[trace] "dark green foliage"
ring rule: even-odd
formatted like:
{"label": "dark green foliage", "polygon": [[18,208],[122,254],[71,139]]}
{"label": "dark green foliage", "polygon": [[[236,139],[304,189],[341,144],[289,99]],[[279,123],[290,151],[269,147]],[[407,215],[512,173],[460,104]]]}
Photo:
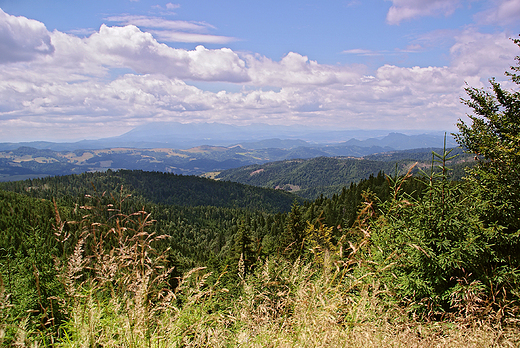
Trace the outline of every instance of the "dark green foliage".
{"label": "dark green foliage", "polygon": [[255,262],[255,255],[254,246],[249,225],[243,219],[238,226],[238,230],[234,235],[232,239],[231,249],[228,257],[228,261],[232,267],[231,271],[238,275],[242,279],[251,272],[252,267]]}
{"label": "dark green foliage", "polygon": [[[489,239],[493,246],[488,264],[490,276],[498,290],[503,291],[502,296],[506,298],[512,297],[518,299],[518,293],[520,261],[520,91],[509,91],[504,89],[495,80],[490,79],[491,91],[487,91],[469,87],[466,90],[470,99],[463,101],[473,109],[473,115],[468,115],[472,124],[467,124],[460,120],[458,125],[460,132],[455,137],[468,152],[474,154],[478,165],[468,170],[467,179],[474,192],[475,198],[483,204],[477,215],[489,226],[499,225],[501,230]],[[520,79],[516,73],[520,68],[520,64],[513,68],[513,73],[507,73],[518,86]],[[516,38],[515,43],[520,46],[520,40]],[[515,58],[520,63],[520,56]]]}
{"label": "dark green foliage", "polygon": [[264,165],[256,165],[228,170],[221,173],[218,178],[256,186],[282,189],[291,191],[306,199],[314,199],[323,193],[329,196],[340,191],[342,187],[352,182],[356,182],[382,170],[390,173],[395,167],[393,163],[370,161],[360,159],[320,157],[307,160],[300,159],[269,163]]}
{"label": "dark green foliage", "polygon": [[[405,171],[417,161],[427,167],[431,157],[431,151],[424,149],[415,150],[394,152],[368,156],[364,158],[324,157],[309,159],[298,159],[279,162],[273,162],[261,165],[255,165],[223,171],[219,174],[218,178],[261,187],[274,188],[286,190],[308,200],[314,200],[322,196],[331,197],[335,194],[340,194],[343,187],[367,179],[372,175],[377,175],[378,171],[392,174],[396,171]],[[460,179],[464,173],[463,168],[472,162],[472,156],[464,155],[457,159],[457,163],[451,173],[451,178],[455,180]],[[455,152],[462,152],[459,148]],[[415,168],[414,173],[419,172]]]}
{"label": "dark green foliage", "polygon": [[[178,281],[174,278],[197,266],[206,265],[217,274],[226,269],[234,274],[228,281],[236,285],[238,259],[228,264],[228,251],[242,245],[245,256],[245,269],[250,269],[263,250],[269,253],[276,247],[276,237],[267,237],[270,241],[262,250],[264,236],[278,236],[283,229],[284,216],[240,208],[226,208],[210,206],[185,207],[151,203],[138,194],[130,198],[126,189],[121,190],[121,185],[115,182],[122,177],[112,177],[110,172],[10,183],[11,187],[27,195],[50,197],[54,195],[59,198],[57,203],[70,207],[91,206],[90,213],[98,212],[94,220],[100,223],[109,225],[114,223],[111,213],[101,208],[118,200],[120,211],[149,211],[157,221],[149,228],[158,235],[167,234],[169,238],[158,245],[160,250],[170,249],[166,254],[171,267],[175,267],[171,274],[170,283],[173,288]],[[70,254],[77,240],[77,224],[66,224],[65,220],[82,220],[82,216],[61,212],[62,221],[56,222],[54,205],[47,200],[23,196],[17,193],[0,191],[0,260],[2,264],[1,275],[4,287],[11,305],[8,313],[3,313],[9,321],[14,323],[24,318],[28,310],[32,312],[29,328],[41,330],[55,323],[59,325],[62,315],[55,299],[64,291],[58,279],[55,261]],[[245,190],[238,197],[252,206],[256,204],[260,207],[264,204],[254,193],[258,191],[269,197],[270,191],[254,188],[249,195]],[[215,183],[225,190],[220,193],[223,201],[243,186],[231,183]],[[114,235],[106,234],[102,247],[107,250],[116,246],[118,242]],[[92,244],[92,240],[87,240],[85,246],[85,257],[93,257]],[[287,197],[286,193],[273,191],[273,197]],[[58,238],[54,235],[55,227],[63,231]],[[105,194],[95,189],[95,185],[111,194]],[[142,175],[144,179],[158,174],[151,173]],[[152,192],[145,192],[150,197],[154,196]],[[141,173],[130,172],[136,176]],[[84,179],[93,179],[91,183]]]}
{"label": "dark green foliage", "polygon": [[286,256],[290,260],[295,261],[303,252],[304,248],[304,244],[306,221],[304,220],[301,208],[297,202],[294,202],[291,210],[288,215],[285,228],[281,237],[280,246],[282,249],[282,254]]}
{"label": "dark green foliage", "polygon": [[[47,199],[73,197],[82,197],[94,191],[110,194],[117,194],[122,185],[126,192],[148,202],[160,204],[184,206],[214,206],[232,208],[245,208],[251,210],[262,210],[274,212],[289,210],[294,197],[287,193],[279,190],[268,190],[235,183],[218,181],[192,176],[186,176],[166,173],[122,170],[105,172],[87,173],[57,177],[27,180],[22,182],[8,182],[0,184],[0,188]],[[70,204],[78,203],[83,205],[84,199],[79,202],[70,201]]]}
{"label": "dark green foliage", "polygon": [[[380,171],[376,176],[372,175],[356,184],[352,183],[348,188],[343,187],[340,194],[335,194],[330,198],[322,196],[312,202],[306,202],[300,208],[302,215],[302,223],[304,230],[307,226],[307,222],[317,226],[320,223],[333,228],[333,235],[336,241],[353,225],[358,215],[360,205],[363,203],[363,192],[369,190],[374,194],[383,202],[391,198],[389,183],[385,175]],[[421,180],[412,177],[403,183],[401,190],[417,198],[421,195],[426,186]]]}
{"label": "dark green foliage", "polygon": [[[461,133],[456,135],[457,139],[468,152],[475,154],[479,164],[469,171],[468,179],[473,181],[482,200],[488,202],[488,206],[485,212],[485,219],[489,222],[497,222],[507,228],[505,232],[511,237],[518,234],[520,226],[520,91],[508,91],[502,88],[500,84],[491,79],[491,92],[470,87],[466,89],[470,99],[463,101],[473,109],[474,114],[468,116],[471,120],[471,125],[459,120],[458,126]],[[510,74],[514,82],[520,84],[518,75]],[[511,241],[518,244],[518,238]],[[516,39],[515,43],[520,44],[520,40]],[[512,69],[518,71],[518,66]]]}
{"label": "dark green foliage", "polygon": [[479,218],[480,201],[473,199],[466,183],[448,180],[446,162],[449,158],[449,152],[445,152],[441,155],[434,153],[436,161],[440,161],[441,174],[432,173],[424,179],[426,187],[423,194],[417,199],[401,191],[402,186],[409,176],[392,179],[392,198],[381,205],[381,209],[375,212],[378,217],[372,220],[370,241],[372,245],[365,256],[373,262],[368,264],[372,271],[383,269],[382,277],[395,295],[402,301],[410,301],[425,314],[429,315],[441,313],[450,309],[455,295],[461,283],[477,283],[485,287],[489,285],[489,281],[486,266],[492,251],[491,237],[499,231],[495,228],[486,228]]}
{"label": "dark green foliage", "polygon": [[13,324],[9,328],[7,335],[9,337],[11,330],[15,330],[16,323],[26,318],[31,326],[40,331],[44,332],[50,327],[56,328],[63,317],[60,311],[60,304],[56,301],[56,297],[63,293],[63,288],[57,278],[58,273],[55,267],[55,258],[63,255],[65,245],[60,245],[54,236],[55,210],[53,204],[48,201],[27,197],[14,193],[0,190],[0,279],[5,291],[9,294],[7,307],[4,307],[1,314],[7,322]]}

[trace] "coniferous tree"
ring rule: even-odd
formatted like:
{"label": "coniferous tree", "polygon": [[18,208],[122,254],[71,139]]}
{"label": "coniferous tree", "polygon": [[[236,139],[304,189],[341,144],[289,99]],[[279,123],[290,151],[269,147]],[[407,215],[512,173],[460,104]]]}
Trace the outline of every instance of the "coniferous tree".
{"label": "coniferous tree", "polygon": [[[473,114],[469,115],[471,125],[459,119],[458,126],[460,133],[455,135],[458,142],[469,152],[474,154],[478,165],[468,170],[467,179],[471,182],[479,200],[486,202],[480,215],[488,225],[496,224],[502,226],[502,231],[493,237],[496,267],[510,267],[514,269],[520,266],[520,114],[520,90],[505,90],[496,80],[490,79],[491,91],[470,87],[466,88],[469,98],[463,102],[473,109]],[[511,67],[512,72],[505,72],[516,85],[520,85],[520,56],[516,56],[517,66]],[[520,46],[520,39],[514,39],[515,43]]]}
{"label": "coniferous tree", "polygon": [[[403,302],[412,302],[414,309],[427,315],[438,314],[450,309],[453,301],[460,289],[461,283],[470,284],[475,288],[482,290],[487,287],[488,295],[495,283],[490,283],[488,264],[492,246],[488,237],[495,233],[497,229],[485,227],[477,214],[482,203],[472,197],[465,182],[451,182],[448,178],[447,162],[450,152],[445,150],[443,154],[434,154],[434,162],[440,161],[440,174],[433,171],[423,179],[427,187],[419,200],[400,190],[411,176],[410,172],[405,176],[391,179],[392,198],[381,204],[380,210],[371,220],[370,228],[364,229],[370,241],[370,247],[366,254],[369,271],[380,275],[395,296]],[[368,268],[362,268],[365,273]]]}
{"label": "coniferous tree", "polygon": [[233,246],[231,251],[231,255],[230,259],[234,267],[236,267],[237,273],[242,279],[249,273],[254,263],[254,258],[255,254],[253,249],[253,245],[251,237],[251,233],[249,225],[247,224],[245,220],[241,220],[239,224],[237,232],[234,237],[234,241]]}
{"label": "coniferous tree", "polygon": [[296,260],[301,254],[303,250],[303,246],[305,234],[305,223],[302,214],[300,205],[296,202],[294,202],[291,210],[288,215],[286,224],[282,239],[281,245],[283,249],[283,253],[291,260]]}

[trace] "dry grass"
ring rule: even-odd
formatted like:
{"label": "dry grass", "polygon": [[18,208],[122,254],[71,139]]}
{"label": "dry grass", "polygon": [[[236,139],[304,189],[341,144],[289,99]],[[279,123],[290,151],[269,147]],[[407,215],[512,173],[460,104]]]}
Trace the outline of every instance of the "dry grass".
{"label": "dry grass", "polygon": [[[244,347],[503,347],[516,347],[520,345],[519,329],[511,327],[507,329],[482,321],[467,321],[423,322],[410,319],[403,308],[390,304],[379,296],[381,292],[377,284],[365,285],[354,292],[346,290],[357,285],[355,281],[345,276],[330,259],[326,260],[320,270],[298,262],[294,265],[274,266],[268,261],[264,264],[263,269],[250,279],[255,285],[250,282],[244,282],[244,294],[237,303],[233,312],[240,328],[235,335],[234,341]],[[276,268],[274,276],[269,268]]]}
{"label": "dry grass", "polygon": [[[176,304],[171,298],[160,305],[151,305],[145,301],[146,288],[142,282],[133,290],[133,295],[113,297],[107,300],[99,299],[95,285],[91,284],[78,289],[70,308],[70,320],[63,328],[61,341],[55,347],[339,347],[520,347],[520,331],[513,326],[506,328],[483,321],[468,322],[464,321],[424,322],[410,319],[402,309],[383,302],[374,287],[366,287],[356,294],[345,291],[346,282],[339,279],[338,271],[326,264],[320,269],[298,262],[294,264],[277,264],[269,259],[252,275],[242,282],[242,291],[238,297],[230,299],[228,306],[217,311],[211,311],[212,303],[226,294],[224,287],[206,285],[208,274],[205,269],[195,269],[184,276],[175,294],[175,298],[183,298],[182,304]],[[39,346],[38,339],[29,340],[22,324],[18,332],[17,346]]]}
{"label": "dry grass", "polygon": [[59,347],[89,347],[93,346],[112,347],[408,347],[518,347],[520,343],[519,329],[505,328],[485,322],[468,323],[459,321],[425,322],[410,320],[401,308],[383,303],[374,287],[364,287],[357,295],[344,291],[347,284],[340,277],[332,262],[326,261],[321,270],[304,263],[278,263],[268,260],[257,271],[242,282],[242,291],[239,296],[229,301],[230,305],[216,312],[210,310],[213,301],[226,292],[224,288],[205,284],[209,274],[201,267],[185,274],[174,296],[184,299],[182,305],[163,307],[157,315],[149,315],[145,308],[132,301],[124,303],[120,298],[113,298],[108,302],[97,302],[92,293],[76,302],[67,330],[75,333],[69,341],[63,341]]}

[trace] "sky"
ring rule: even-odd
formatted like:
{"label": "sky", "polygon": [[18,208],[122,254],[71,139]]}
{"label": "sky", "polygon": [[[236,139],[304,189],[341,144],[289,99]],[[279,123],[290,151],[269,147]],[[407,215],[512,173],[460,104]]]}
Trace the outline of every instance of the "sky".
{"label": "sky", "polygon": [[36,141],[69,141],[117,136],[145,123],[161,122],[292,125],[326,129],[366,129],[455,131],[457,120],[466,120],[471,110],[461,102],[466,87],[489,88],[488,80],[494,76],[506,88],[516,88],[504,75],[520,52],[520,48],[511,41],[520,34],[520,0],[298,0],[235,1],[197,0],[164,1],[158,0],[0,0],[0,142]]}

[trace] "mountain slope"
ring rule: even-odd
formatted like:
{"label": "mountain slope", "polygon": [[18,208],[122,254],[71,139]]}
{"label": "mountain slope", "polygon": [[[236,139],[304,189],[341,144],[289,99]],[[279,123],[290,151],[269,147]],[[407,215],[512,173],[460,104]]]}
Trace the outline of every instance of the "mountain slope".
{"label": "mountain slope", "polygon": [[[441,149],[415,149],[417,150],[397,151],[372,155],[361,158],[333,157],[321,157],[309,159],[286,160],[225,170],[214,176],[215,179],[231,181],[263,187],[287,190],[307,199],[314,199],[323,194],[327,196],[340,192],[343,187],[367,178],[371,175],[375,175],[380,171],[393,176],[396,170],[400,173],[404,173],[417,162],[414,173],[418,172],[420,168],[429,172],[432,162],[432,151],[441,152]],[[456,149],[451,153],[460,155],[449,164],[452,170],[452,178],[459,178],[463,176],[465,166],[470,165],[473,161],[471,156],[463,154],[460,149]]]}
{"label": "mountain slope", "polygon": [[245,208],[251,210],[260,210],[272,212],[288,211],[296,197],[289,193],[278,190],[272,190],[231,182],[217,181],[199,177],[178,175],[167,173],[123,170],[103,172],[87,173],[14,182],[0,183],[0,189],[23,193],[36,197],[48,199],[67,197],[82,197],[95,191],[108,194],[119,195],[122,186],[125,193],[141,198],[148,202],[159,204],[182,206],[210,206],[230,208]]}

